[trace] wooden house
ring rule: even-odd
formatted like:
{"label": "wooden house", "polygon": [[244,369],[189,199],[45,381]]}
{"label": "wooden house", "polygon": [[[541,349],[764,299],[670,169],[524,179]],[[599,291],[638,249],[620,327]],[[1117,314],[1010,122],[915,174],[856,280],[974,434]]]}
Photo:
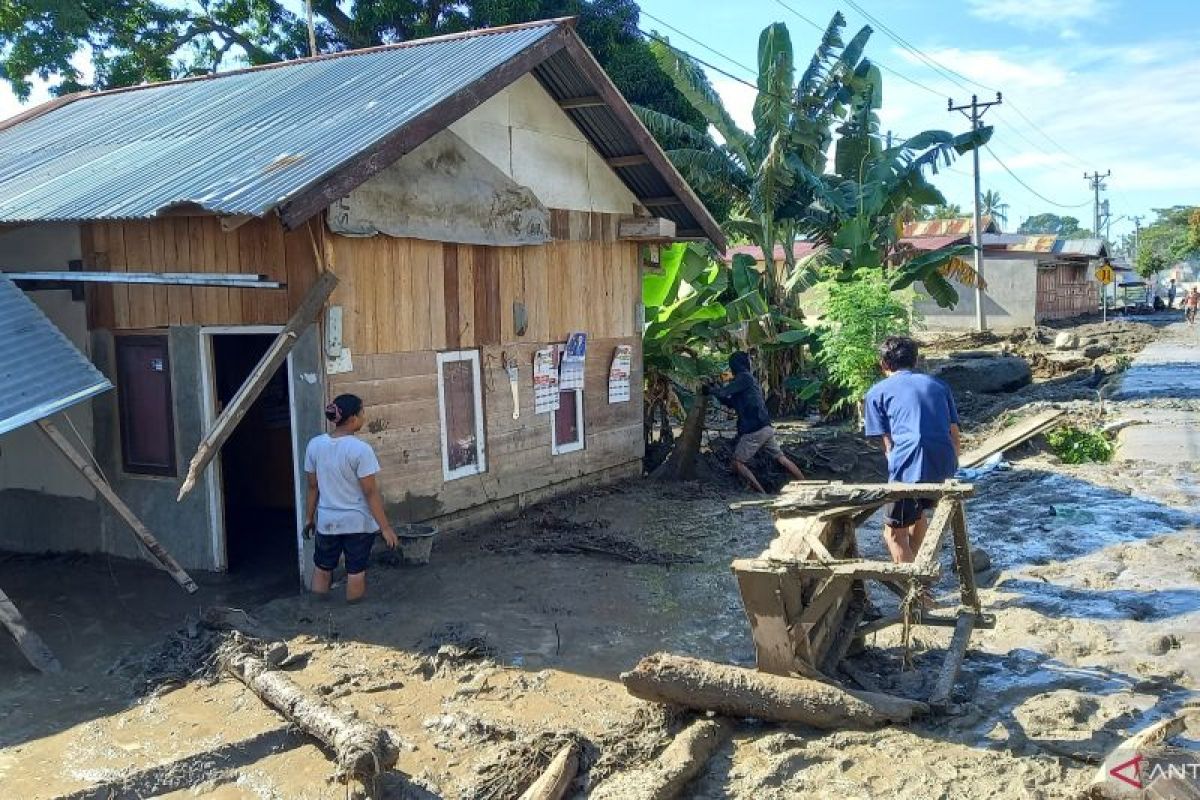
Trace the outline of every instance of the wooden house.
{"label": "wooden house", "polygon": [[[444,528],[477,522],[580,487],[639,473],[643,446],[640,365],[642,247],[648,242],[704,237],[723,247],[720,230],[576,35],[570,20],[552,20],[307,59],[194,79],[59,98],[0,125],[0,265],[116,387],[68,410],[61,426],[91,454],[108,484],[185,567],[211,570],[308,569],[310,545],[300,537],[305,442],[326,429],[321,409],[333,395],[349,391],[365,399],[369,423],[363,434],[380,455],[384,498],[395,521],[433,520]],[[0,548],[21,551],[78,550],[137,555],[136,541],[117,532],[126,522],[96,500],[96,491],[28,426],[0,436]],[[559,352],[572,333],[587,334],[581,387],[552,391],[536,410],[532,367],[537,351]],[[614,357],[631,350],[629,395],[609,394]],[[181,493],[190,462],[197,464],[193,491]],[[34,369],[19,378],[32,386],[41,379]]]}

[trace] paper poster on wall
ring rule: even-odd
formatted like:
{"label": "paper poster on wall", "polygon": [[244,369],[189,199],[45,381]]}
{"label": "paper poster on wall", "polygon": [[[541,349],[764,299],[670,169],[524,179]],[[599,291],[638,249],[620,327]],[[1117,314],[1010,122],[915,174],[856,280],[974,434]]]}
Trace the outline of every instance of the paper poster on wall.
{"label": "paper poster on wall", "polygon": [[555,348],[536,350],[534,355],[533,372],[535,413],[540,414],[557,410],[559,406],[559,380],[558,371],[555,361]]}
{"label": "paper poster on wall", "polygon": [[562,358],[559,379],[559,388],[563,390],[583,389],[584,381],[587,334],[583,332],[572,332],[569,337],[565,346],[562,351]]}
{"label": "paper poster on wall", "polygon": [[630,378],[632,358],[632,345],[620,345],[616,347],[610,369],[609,378],[608,399],[610,404],[630,401]]}

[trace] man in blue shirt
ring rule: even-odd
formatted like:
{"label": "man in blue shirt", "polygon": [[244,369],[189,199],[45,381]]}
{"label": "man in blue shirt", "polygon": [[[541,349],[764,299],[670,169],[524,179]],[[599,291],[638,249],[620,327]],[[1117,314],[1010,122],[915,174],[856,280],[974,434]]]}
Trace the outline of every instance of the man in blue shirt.
{"label": "man in blue shirt", "polygon": [[746,480],[755,491],[765,493],[761,484],[748,466],[748,462],[762,449],[797,480],[803,480],[804,476],[797,466],[784,454],[777,442],[761,388],[752,373],[750,358],[746,353],[739,351],[732,354],[729,360],[729,367],[734,376],[730,382],[722,386],[704,384],[702,390],[736,412],[738,438],[733,457],[733,469]]}
{"label": "man in blue shirt", "polygon": [[[908,337],[888,337],[880,348],[880,365],[886,377],[870,389],[865,398],[865,434],[881,437],[888,460],[888,482],[937,483],[950,479],[956,471],[960,445],[959,418],[950,388],[939,379],[913,371],[917,363],[918,344]],[[885,542],[894,562],[912,562],[929,525],[924,514],[935,502],[927,499],[908,499],[891,504],[885,511]]]}

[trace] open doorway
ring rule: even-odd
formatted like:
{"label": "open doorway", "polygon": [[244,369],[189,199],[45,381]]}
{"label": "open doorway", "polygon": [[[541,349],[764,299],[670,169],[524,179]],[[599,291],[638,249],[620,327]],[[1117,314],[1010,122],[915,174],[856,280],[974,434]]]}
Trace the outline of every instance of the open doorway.
{"label": "open doorway", "polygon": [[[224,531],[224,562],[228,572],[273,582],[295,582],[297,561],[295,469],[289,375],[287,362],[280,366],[220,451],[219,500],[214,511],[221,515]],[[228,405],[275,338],[275,333],[210,333],[213,416]]]}

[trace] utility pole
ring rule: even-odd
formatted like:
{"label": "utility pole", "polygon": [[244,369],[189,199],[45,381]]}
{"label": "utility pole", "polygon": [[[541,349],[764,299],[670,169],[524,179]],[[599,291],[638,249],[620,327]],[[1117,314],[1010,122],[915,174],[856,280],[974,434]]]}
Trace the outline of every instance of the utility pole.
{"label": "utility pole", "polygon": [[[974,176],[974,213],[973,228],[974,266],[977,277],[975,292],[977,330],[983,332],[986,328],[982,283],[984,273],[981,222],[981,199],[979,146],[973,147]],[[997,92],[995,101],[980,103],[976,95],[972,95],[971,104],[955,106],[952,99],[948,100],[947,111],[960,111],[971,121],[972,131],[976,133],[981,127],[982,117],[990,107],[1002,104],[1002,93]]]}
{"label": "utility pole", "polygon": [[1138,215],[1130,217],[1134,224],[1134,234],[1133,245],[1131,255],[1131,260],[1136,266],[1136,259],[1138,254],[1140,243],[1140,235],[1141,221],[1144,216]]}
{"label": "utility pole", "polygon": [[[1101,217],[1100,190],[1105,189],[1104,179],[1111,176],[1111,170],[1107,170],[1103,176],[1097,170],[1090,175],[1085,173],[1084,177],[1088,182],[1094,193],[1094,234],[1097,238],[1101,237],[1100,229]],[[1107,308],[1107,284],[1100,283],[1102,306],[1102,317],[1106,322]]]}
{"label": "utility pole", "polygon": [[1085,173],[1084,177],[1088,182],[1094,193],[1094,225],[1093,230],[1095,236],[1100,237],[1101,214],[1100,191],[1106,189],[1104,179],[1111,176],[1111,170],[1108,170],[1103,176],[1097,171],[1089,175]]}

